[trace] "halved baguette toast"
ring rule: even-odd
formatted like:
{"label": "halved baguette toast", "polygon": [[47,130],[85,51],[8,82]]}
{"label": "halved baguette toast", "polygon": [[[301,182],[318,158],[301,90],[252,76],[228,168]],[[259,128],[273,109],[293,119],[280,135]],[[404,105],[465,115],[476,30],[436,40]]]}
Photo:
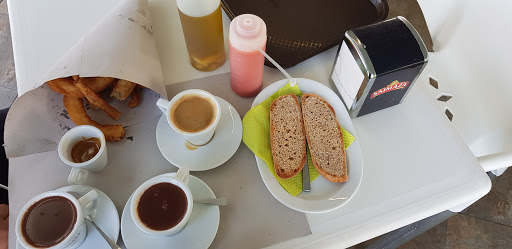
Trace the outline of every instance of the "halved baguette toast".
{"label": "halved baguette toast", "polygon": [[275,170],[277,175],[282,178],[290,178],[297,174],[304,166],[306,159],[306,145],[305,134],[300,105],[298,99],[294,94],[280,96],[274,101],[270,107],[270,141],[274,165]]}
{"label": "halved baguette toast", "polygon": [[315,94],[309,93],[302,96],[302,110],[305,130],[308,144],[314,166],[323,177],[332,182],[346,182],[348,178],[345,150],[341,129],[334,111],[332,107],[321,97]]}

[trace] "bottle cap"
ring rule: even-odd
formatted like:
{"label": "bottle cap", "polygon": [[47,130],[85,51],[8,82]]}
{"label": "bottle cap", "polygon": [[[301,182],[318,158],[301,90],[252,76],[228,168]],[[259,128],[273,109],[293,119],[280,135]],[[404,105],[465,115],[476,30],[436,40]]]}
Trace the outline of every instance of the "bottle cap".
{"label": "bottle cap", "polygon": [[247,37],[251,37],[255,36],[259,33],[260,29],[260,23],[256,16],[246,15],[244,15],[244,16],[238,19],[236,25],[236,29],[238,33],[242,36]]}
{"label": "bottle cap", "polygon": [[219,8],[220,4],[220,0],[176,0],[177,6],[180,11],[184,14],[188,16],[195,17],[201,17],[206,16],[213,13],[213,12]]}
{"label": "bottle cap", "polygon": [[267,37],[266,32],[266,26],[263,20],[256,15],[248,14],[244,14],[238,16],[231,21],[230,27],[229,42],[237,49],[243,51],[249,52],[257,50],[265,45]]}

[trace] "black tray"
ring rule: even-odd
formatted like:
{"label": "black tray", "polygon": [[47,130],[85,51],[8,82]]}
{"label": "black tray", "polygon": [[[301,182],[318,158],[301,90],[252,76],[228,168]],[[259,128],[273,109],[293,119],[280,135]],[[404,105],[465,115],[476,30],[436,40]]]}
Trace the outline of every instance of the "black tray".
{"label": "black tray", "polygon": [[[388,12],[388,5],[386,0],[318,0],[314,1],[308,0],[221,0],[222,7],[231,19],[241,14],[249,13],[259,16],[265,21],[267,28],[267,43],[266,52],[284,68],[289,68],[342,42],[345,31],[386,19]],[[265,64],[273,67],[267,60]]]}

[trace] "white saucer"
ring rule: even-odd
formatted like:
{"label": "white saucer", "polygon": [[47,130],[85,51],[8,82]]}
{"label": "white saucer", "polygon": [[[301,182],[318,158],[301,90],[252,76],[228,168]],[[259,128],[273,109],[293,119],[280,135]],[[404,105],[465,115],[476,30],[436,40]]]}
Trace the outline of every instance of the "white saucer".
{"label": "white saucer", "polygon": [[[77,197],[84,195],[91,190],[95,190],[99,193],[98,208],[89,216],[109,237],[115,241],[118,239],[120,227],[119,215],[114,204],[110,198],[100,190],[88,186],[78,185],[74,185],[61,188],[56,190],[70,193]],[[83,243],[77,249],[87,249],[91,248],[100,249],[109,249],[111,248],[101,235],[90,223],[86,222],[87,230],[87,236]],[[16,248],[19,249],[25,248],[17,241]]]}
{"label": "white saucer", "polygon": [[[169,236],[155,237],[148,235],[139,229],[132,220],[130,212],[130,205],[133,194],[131,195],[124,208],[121,220],[121,231],[124,243],[128,249],[133,248],[150,248],[154,249],[163,248],[174,248],[201,249],[208,248],[215,238],[218,228],[220,220],[220,212],[218,206],[205,204],[194,203],[192,213],[185,227],[179,233]],[[194,176],[190,175],[190,179],[188,185],[192,193],[194,199],[205,198],[216,198],[213,192],[206,183]],[[175,173],[170,173],[162,175],[175,175]]]}
{"label": "white saucer", "polygon": [[186,167],[191,171],[202,171],[212,169],[221,165],[231,158],[237,150],[241,142],[243,129],[241,119],[236,109],[229,103],[221,98],[216,97],[220,104],[221,108],[221,116],[214,136],[210,143],[204,146],[199,147],[195,150],[190,150],[185,147],[186,140],[171,128],[168,123],[166,115],[162,115],[158,123],[156,131],[156,138],[158,147],[164,157],[175,166],[180,167]]}

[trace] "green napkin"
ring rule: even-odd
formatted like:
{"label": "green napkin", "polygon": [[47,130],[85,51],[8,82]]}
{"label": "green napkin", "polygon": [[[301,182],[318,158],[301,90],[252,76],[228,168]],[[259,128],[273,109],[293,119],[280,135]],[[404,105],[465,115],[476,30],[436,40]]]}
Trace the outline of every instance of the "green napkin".
{"label": "green napkin", "polygon": [[[264,101],[247,112],[242,121],[243,125],[243,136],[242,140],[253,153],[260,158],[265,161],[269,170],[284,189],[293,196],[295,196],[302,192],[302,171],[293,177],[288,179],[283,179],[277,176],[274,167],[270,142],[270,106],[274,100],[283,95],[294,94],[300,97],[302,93],[296,84],[293,88],[288,83]],[[307,156],[310,175],[310,182],[314,181],[319,175],[319,174],[312,162],[308,148]],[[345,148],[349,147],[350,145],[355,139],[351,134],[342,128],[342,132]]]}

